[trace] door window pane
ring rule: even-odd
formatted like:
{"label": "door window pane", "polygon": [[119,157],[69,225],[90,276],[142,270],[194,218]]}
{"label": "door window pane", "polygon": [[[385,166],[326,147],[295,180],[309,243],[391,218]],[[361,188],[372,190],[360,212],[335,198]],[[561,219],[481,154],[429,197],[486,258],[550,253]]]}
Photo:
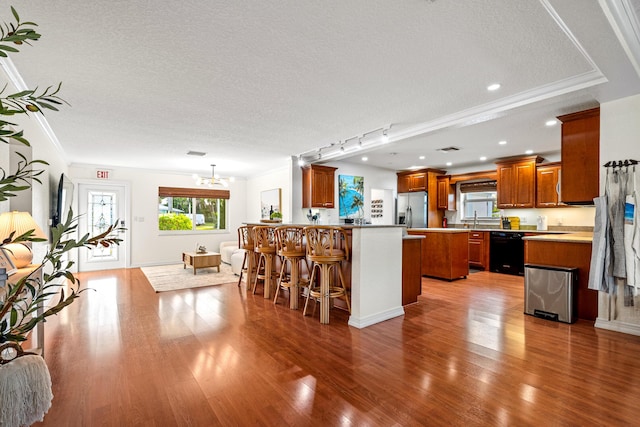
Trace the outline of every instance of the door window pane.
{"label": "door window pane", "polygon": [[[93,237],[104,232],[119,219],[116,218],[117,206],[117,196],[115,192],[94,192],[90,191],[88,194],[88,207],[87,205],[89,234]],[[106,247],[100,245],[91,249],[88,259],[90,261],[96,261],[117,260],[118,251],[114,244]]]}

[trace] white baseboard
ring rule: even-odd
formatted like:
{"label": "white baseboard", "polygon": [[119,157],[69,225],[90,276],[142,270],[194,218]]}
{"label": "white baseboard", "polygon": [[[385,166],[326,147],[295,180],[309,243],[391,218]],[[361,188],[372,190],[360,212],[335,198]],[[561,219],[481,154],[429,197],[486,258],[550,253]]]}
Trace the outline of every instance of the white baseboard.
{"label": "white baseboard", "polygon": [[371,315],[365,317],[357,318],[351,314],[348,324],[353,327],[360,329],[364,328],[383,321],[400,316],[402,316],[405,314],[404,310],[402,306],[400,306],[389,310]]}
{"label": "white baseboard", "polygon": [[594,326],[598,328],[629,334],[633,335],[640,336],[640,324],[635,324],[627,323],[615,320],[610,321],[604,320],[606,319],[597,318]]}

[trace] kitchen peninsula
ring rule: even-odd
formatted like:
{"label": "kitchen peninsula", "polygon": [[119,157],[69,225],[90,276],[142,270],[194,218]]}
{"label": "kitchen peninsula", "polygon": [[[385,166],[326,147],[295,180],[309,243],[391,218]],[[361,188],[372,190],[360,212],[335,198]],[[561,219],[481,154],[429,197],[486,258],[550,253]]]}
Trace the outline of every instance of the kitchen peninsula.
{"label": "kitchen peninsula", "polygon": [[466,278],[469,273],[469,242],[468,244],[469,232],[467,229],[444,228],[413,228],[408,230],[408,235],[424,236],[425,239],[422,245],[422,275],[444,279],[449,281],[460,278]]}
{"label": "kitchen peninsula", "polygon": [[[346,231],[350,255],[350,259],[342,264],[342,268],[351,296],[351,313],[348,324],[357,328],[363,328],[404,314],[402,303],[402,255],[403,233],[404,226],[396,225],[362,225],[340,224]],[[248,226],[267,225],[263,223],[248,223]],[[277,224],[305,226],[310,224]]]}

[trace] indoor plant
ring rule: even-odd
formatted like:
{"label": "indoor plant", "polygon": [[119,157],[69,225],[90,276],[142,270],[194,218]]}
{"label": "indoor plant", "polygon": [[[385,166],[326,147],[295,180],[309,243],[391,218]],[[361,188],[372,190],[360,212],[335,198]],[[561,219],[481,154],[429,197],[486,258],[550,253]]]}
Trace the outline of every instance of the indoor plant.
{"label": "indoor plant", "polygon": [[[72,273],[74,262],[67,259],[67,254],[74,249],[84,247],[107,246],[118,243],[122,240],[112,236],[113,232],[123,230],[114,224],[98,236],[91,237],[87,234],[78,239],[73,237],[77,231],[77,217],[70,211],[66,220],[51,229],[52,241],[38,268],[12,285],[6,284],[4,294],[0,294],[0,345],[16,347],[25,340],[30,331],[47,317],[57,313],[70,304],[84,291]],[[28,90],[6,95],[6,86],[0,90],[0,141],[7,143],[12,139],[29,146],[29,142],[15,123],[10,122],[2,118],[22,114],[41,114],[44,109],[56,111],[57,107],[65,103],[58,95],[60,85],[50,86],[41,91]],[[18,153],[21,158],[14,173],[8,173],[0,166],[0,201],[8,200],[19,192],[30,188],[33,182],[41,183],[38,177],[45,171],[39,168],[49,164],[44,160],[28,160]],[[22,22],[16,10],[11,6],[13,20],[0,26],[0,56],[6,57],[8,53],[18,52],[17,46],[32,43],[41,37],[35,30],[36,24],[31,22]],[[0,247],[13,243],[22,243],[44,241],[34,237],[34,229],[20,235],[14,233],[0,242]],[[34,316],[38,305],[56,298],[42,314]],[[66,296],[62,288],[65,279],[76,286]]]}

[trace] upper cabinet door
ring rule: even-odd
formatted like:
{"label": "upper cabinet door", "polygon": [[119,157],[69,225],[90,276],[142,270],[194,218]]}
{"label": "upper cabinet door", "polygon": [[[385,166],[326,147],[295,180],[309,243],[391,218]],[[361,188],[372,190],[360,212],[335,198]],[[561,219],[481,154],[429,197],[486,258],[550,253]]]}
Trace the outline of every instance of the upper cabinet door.
{"label": "upper cabinet door", "polygon": [[405,193],[410,191],[411,186],[411,182],[410,175],[398,175],[397,184],[397,192],[400,193]]}
{"label": "upper cabinet door", "polygon": [[450,176],[437,176],[437,209],[446,210],[455,210],[456,203],[455,198],[455,187],[450,184]]}
{"label": "upper cabinet door", "polygon": [[516,208],[533,208],[535,204],[535,193],[536,171],[536,167],[535,162],[529,161],[514,165],[514,169],[516,181],[513,196],[513,202]]}
{"label": "upper cabinet door", "polygon": [[410,191],[427,191],[428,186],[427,179],[427,174],[425,173],[417,173],[419,174],[414,174],[410,175],[411,179],[411,186]]}
{"label": "upper cabinet door", "polygon": [[497,162],[497,199],[499,208],[533,208],[535,204],[536,174],[536,164],[543,159],[535,155],[529,157],[506,159],[502,162]]}
{"label": "upper cabinet door", "polygon": [[539,208],[559,207],[559,183],[561,168],[559,164],[549,165],[540,166],[537,168],[536,189],[536,207]]}
{"label": "upper cabinet door", "polygon": [[427,173],[421,173],[398,173],[397,188],[398,193],[411,192],[427,191],[428,187],[428,180]]}
{"label": "upper cabinet door", "polygon": [[513,208],[513,187],[515,183],[514,172],[512,165],[502,165],[498,164],[497,169],[497,200],[498,208]]}
{"label": "upper cabinet door", "polygon": [[562,164],[561,197],[562,203],[582,205],[593,204],[593,199],[599,195],[599,174],[600,168],[599,149],[600,107],[593,109],[558,117],[562,124],[561,160]]}
{"label": "upper cabinet door", "polygon": [[302,168],[303,174],[303,208],[333,208],[335,204],[334,199],[335,182],[334,177],[336,168],[326,166],[314,165],[309,165]]}

